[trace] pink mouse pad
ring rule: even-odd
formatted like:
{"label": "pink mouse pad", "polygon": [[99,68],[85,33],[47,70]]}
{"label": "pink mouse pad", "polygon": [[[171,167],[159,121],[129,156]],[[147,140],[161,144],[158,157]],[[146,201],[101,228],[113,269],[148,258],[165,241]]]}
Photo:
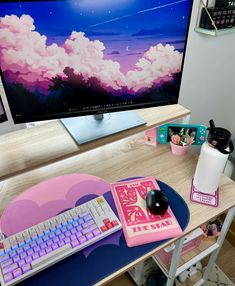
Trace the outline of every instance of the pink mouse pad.
{"label": "pink mouse pad", "polygon": [[[7,237],[44,221],[56,215],[94,198],[100,195],[104,195],[104,196],[111,207],[115,210],[114,203],[110,195],[110,184],[101,178],[86,174],[71,174],[52,178],[42,182],[26,190],[11,202],[5,209],[0,219],[0,224],[1,230]],[[113,235],[83,250],[84,255],[87,256],[97,247],[104,244],[110,244],[119,245],[119,240],[122,232],[118,232]]]}

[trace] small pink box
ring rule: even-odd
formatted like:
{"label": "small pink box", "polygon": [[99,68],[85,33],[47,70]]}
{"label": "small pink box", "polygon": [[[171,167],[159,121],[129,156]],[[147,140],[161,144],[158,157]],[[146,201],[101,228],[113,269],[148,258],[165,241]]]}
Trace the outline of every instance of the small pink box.
{"label": "small pink box", "polygon": [[[199,246],[204,236],[204,234],[201,228],[197,228],[196,230],[192,231],[189,235],[185,236],[185,239],[181,255],[183,255],[193,250]],[[155,254],[156,258],[166,265],[170,265],[173,253],[174,247],[175,249],[175,245],[174,243],[170,245],[159,251]]]}
{"label": "small pink box", "polygon": [[144,143],[148,145],[156,147],[158,144],[157,137],[158,139],[158,128],[152,128],[154,129],[150,129],[145,132],[144,139]]}

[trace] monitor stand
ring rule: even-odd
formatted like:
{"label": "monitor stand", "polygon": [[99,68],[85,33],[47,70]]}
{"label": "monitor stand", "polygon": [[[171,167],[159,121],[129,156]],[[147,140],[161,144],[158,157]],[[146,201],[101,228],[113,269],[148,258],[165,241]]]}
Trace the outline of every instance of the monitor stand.
{"label": "monitor stand", "polygon": [[130,111],[125,111],[121,112],[117,112],[109,114],[101,114],[88,116],[84,116],[78,117],[61,119],[61,121],[70,134],[76,142],[76,143],[81,144],[91,141],[114,134],[131,128],[146,124],[146,123],[137,113]]}

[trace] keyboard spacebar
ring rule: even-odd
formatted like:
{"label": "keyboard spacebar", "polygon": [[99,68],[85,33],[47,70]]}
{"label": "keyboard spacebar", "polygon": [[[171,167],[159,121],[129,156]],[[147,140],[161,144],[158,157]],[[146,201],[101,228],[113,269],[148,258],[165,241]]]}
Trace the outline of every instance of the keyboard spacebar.
{"label": "keyboard spacebar", "polygon": [[63,255],[61,254],[66,253],[73,248],[71,246],[70,244],[67,244],[53,251],[48,254],[33,261],[32,262],[32,269],[34,269],[41,266],[42,265],[49,262],[51,260],[57,257],[58,256]]}

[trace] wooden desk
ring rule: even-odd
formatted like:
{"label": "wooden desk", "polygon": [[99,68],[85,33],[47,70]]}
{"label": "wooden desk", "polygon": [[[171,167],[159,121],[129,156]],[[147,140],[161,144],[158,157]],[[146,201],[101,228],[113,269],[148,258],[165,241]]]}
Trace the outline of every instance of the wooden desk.
{"label": "wooden desk", "polygon": [[32,128],[17,131],[0,136],[0,179],[6,178],[42,166],[85,152],[104,145],[127,137],[165,123],[171,121],[184,117],[190,114],[189,110],[177,104],[178,105],[174,105],[143,109],[136,111],[147,123],[146,125],[137,127],[121,133],[79,146],[75,143],[63,126],[58,120],[36,126]]}
{"label": "wooden desk", "polygon": [[[193,230],[203,223],[235,206],[235,183],[225,176],[222,178],[220,192],[220,204],[218,208],[211,208],[204,206],[193,204],[189,201],[189,193],[191,181],[195,170],[197,159],[194,155],[190,154],[180,157],[172,155],[168,146],[161,145],[156,148],[144,145],[143,140],[143,132],[102,147],[50,164],[50,165],[35,169],[4,180],[0,182],[0,214],[6,205],[15,197],[26,189],[46,179],[63,174],[76,173],[87,173],[101,177],[110,182],[116,181],[121,178],[137,176],[153,176],[170,185],[184,198],[188,205],[190,210],[190,222],[185,232],[185,234]],[[134,265],[139,262],[154,254],[159,249],[156,249],[128,265],[96,285],[101,285],[126,271]],[[34,150],[36,158],[42,152],[39,148],[38,152]],[[171,243],[174,239],[167,243]],[[25,146],[26,151],[28,146]]]}
{"label": "wooden desk", "polygon": [[[153,176],[173,187],[186,201],[190,210],[190,222],[184,234],[188,233],[209,220],[230,209],[234,214],[235,198],[235,183],[227,177],[222,177],[220,192],[220,204],[218,208],[211,208],[191,203],[189,200],[190,184],[195,171],[197,157],[191,154],[181,157],[173,156],[168,145],[155,148],[144,145],[143,141],[144,133],[139,133],[155,126],[190,115],[190,111],[179,105],[139,110],[138,113],[148,122],[146,126],[143,126],[80,146],[76,145],[59,121],[55,121],[29,129],[22,130],[1,136],[0,149],[0,190],[0,215],[10,201],[26,189],[46,179],[56,176],[73,173],[88,173],[105,179],[110,182],[116,181],[122,178],[138,176]],[[156,248],[146,255],[124,267],[112,275],[101,281],[96,285],[101,285],[126,271],[137,263],[153,255],[160,248]],[[170,270],[171,278],[175,274]],[[168,285],[173,285],[170,279]],[[172,239],[168,244],[177,239]],[[182,238],[178,244],[182,244]],[[161,248],[167,245],[163,244]]]}

